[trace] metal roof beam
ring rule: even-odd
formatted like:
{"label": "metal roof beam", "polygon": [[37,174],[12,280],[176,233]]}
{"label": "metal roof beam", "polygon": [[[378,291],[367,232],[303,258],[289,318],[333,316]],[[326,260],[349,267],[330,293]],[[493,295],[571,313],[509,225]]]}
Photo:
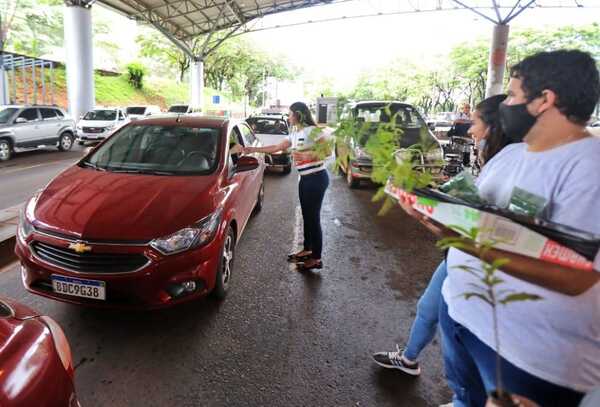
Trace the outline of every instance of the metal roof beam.
{"label": "metal roof beam", "polygon": [[231,0],[225,0],[225,4],[226,3],[228,8],[238,21],[242,25],[246,23],[246,20],[241,10],[236,2]]}

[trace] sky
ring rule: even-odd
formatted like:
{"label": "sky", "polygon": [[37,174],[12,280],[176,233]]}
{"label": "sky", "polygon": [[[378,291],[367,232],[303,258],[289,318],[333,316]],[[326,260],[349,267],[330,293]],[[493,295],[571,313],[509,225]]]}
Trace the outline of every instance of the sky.
{"label": "sky", "polygon": [[[326,76],[335,79],[336,89],[342,91],[351,89],[361,72],[374,69],[400,57],[416,61],[422,64],[434,63],[436,56],[446,54],[455,44],[480,38],[491,39],[492,23],[466,10],[373,17],[311,24],[244,34],[246,39],[268,52],[282,56],[305,72],[305,78],[312,79]],[[397,10],[400,4],[406,4],[406,0],[356,0],[335,5],[315,7],[266,17],[257,23],[255,27],[293,24],[313,20]],[[589,4],[599,3],[596,8],[571,9],[533,9],[525,11],[510,24],[512,30],[522,28],[568,25],[583,25],[600,21],[600,0],[585,0]],[[123,39],[121,46],[125,60],[138,48],[135,42],[135,23],[98,6],[94,8],[94,13],[113,16],[115,22],[111,27],[111,34]],[[101,55],[94,55],[95,61],[100,63]]]}
{"label": "sky", "polygon": [[[342,90],[351,87],[361,72],[384,64],[400,56],[423,63],[432,63],[436,55],[445,54],[456,44],[482,37],[491,40],[493,24],[466,10],[426,13],[374,17],[305,25],[246,34],[247,38],[267,51],[271,50],[286,56],[289,61],[314,75],[326,75],[334,78]],[[511,29],[530,27],[569,25],[583,25],[600,21],[600,8],[583,9],[534,9],[525,11],[510,24]],[[382,1],[362,0],[334,6],[324,6],[266,17],[263,24],[267,26],[290,24],[296,22],[377,12]],[[387,1],[391,4],[396,1]]]}

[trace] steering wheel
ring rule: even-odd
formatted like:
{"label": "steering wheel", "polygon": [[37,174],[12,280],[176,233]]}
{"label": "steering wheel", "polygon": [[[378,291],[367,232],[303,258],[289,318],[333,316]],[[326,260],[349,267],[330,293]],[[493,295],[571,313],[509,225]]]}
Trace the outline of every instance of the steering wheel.
{"label": "steering wheel", "polygon": [[203,169],[207,169],[211,166],[209,165],[210,161],[204,152],[200,151],[192,151],[187,153],[177,165],[178,168],[183,166],[187,162],[191,160],[197,160],[199,167],[202,167]]}

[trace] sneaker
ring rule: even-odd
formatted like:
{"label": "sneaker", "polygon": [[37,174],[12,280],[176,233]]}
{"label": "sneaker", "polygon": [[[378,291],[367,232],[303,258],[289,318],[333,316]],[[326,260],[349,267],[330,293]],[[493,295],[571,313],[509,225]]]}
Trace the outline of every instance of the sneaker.
{"label": "sneaker", "polygon": [[418,362],[410,362],[405,358],[403,357],[402,352],[396,344],[396,351],[388,352],[379,352],[372,355],[375,362],[380,366],[385,367],[383,368],[397,369],[414,376],[418,376],[420,373],[420,368]]}

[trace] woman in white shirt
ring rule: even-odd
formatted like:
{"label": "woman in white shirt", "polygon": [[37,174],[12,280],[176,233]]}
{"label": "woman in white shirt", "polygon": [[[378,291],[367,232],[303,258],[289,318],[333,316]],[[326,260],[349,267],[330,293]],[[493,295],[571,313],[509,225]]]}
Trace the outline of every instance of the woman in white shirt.
{"label": "woman in white shirt", "polygon": [[322,268],[323,264],[321,259],[322,249],[322,231],[320,221],[321,208],[325,193],[329,183],[329,178],[325,165],[324,158],[315,150],[316,144],[325,142],[326,136],[317,126],[307,105],[301,102],[296,102],[290,106],[289,117],[289,123],[292,129],[290,135],[282,142],[276,145],[243,148],[243,153],[274,153],[291,149],[294,163],[300,175],[299,190],[299,197],[302,211],[304,227],[304,240],[303,249],[288,256],[288,261],[298,264],[299,271],[305,271]]}

